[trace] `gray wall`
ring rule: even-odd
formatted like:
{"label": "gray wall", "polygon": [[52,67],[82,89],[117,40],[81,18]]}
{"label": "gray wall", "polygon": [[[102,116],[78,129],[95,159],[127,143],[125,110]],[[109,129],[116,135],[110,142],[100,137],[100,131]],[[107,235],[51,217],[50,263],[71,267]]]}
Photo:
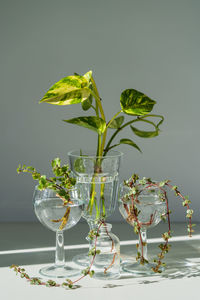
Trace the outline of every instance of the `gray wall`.
{"label": "gray wall", "polygon": [[[119,149],[125,153],[121,174],[123,179],[129,177],[133,171],[143,176],[150,176],[156,179],[170,178],[182,189],[183,193],[190,195],[195,209],[195,219],[199,220],[200,211],[199,186],[199,151],[200,147],[199,134],[199,120],[200,102],[199,95],[200,73],[200,41],[199,37],[200,21],[199,17],[200,1],[190,0],[163,0],[158,1],[152,0],[83,0],[35,0],[1,1],[0,17],[1,47],[0,61],[1,65],[0,75],[1,93],[0,125],[1,135],[0,158],[1,162],[0,185],[0,221],[35,221],[31,200],[34,184],[29,176],[15,174],[18,163],[32,164],[44,173],[49,171],[49,161],[58,155],[66,161],[69,150],[85,146],[92,149],[96,143],[95,133],[63,123],[62,119],[83,115],[79,105],[68,107],[60,107],[37,103],[50,86],[64,76],[77,72],[83,74],[92,68],[101,95],[108,120],[120,108],[119,103],[120,93],[127,88],[135,88],[144,92],[158,101],[154,112],[163,114],[166,120],[162,127],[162,133],[158,138],[146,140],[134,138],[143,150],[143,155],[125,145]],[[170,200],[171,206],[174,210],[173,219],[179,221],[184,220],[184,212],[179,202],[171,195]],[[122,136],[135,138],[128,129]],[[117,211],[113,218],[117,220],[122,220]]]}

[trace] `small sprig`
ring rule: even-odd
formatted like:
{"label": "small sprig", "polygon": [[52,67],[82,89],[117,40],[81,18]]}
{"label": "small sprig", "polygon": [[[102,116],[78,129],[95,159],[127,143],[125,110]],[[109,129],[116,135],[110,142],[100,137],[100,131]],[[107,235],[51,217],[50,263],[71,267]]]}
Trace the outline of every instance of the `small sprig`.
{"label": "small sprig", "polygon": [[[56,196],[63,200],[63,206],[67,206],[69,204],[73,204],[73,203],[70,198],[70,189],[72,189],[76,183],[76,179],[70,176],[71,170],[70,170],[68,165],[65,165],[61,166],[61,162],[60,158],[56,158],[51,162],[52,170],[55,176],[47,178],[46,175],[42,175],[33,167],[19,164],[18,168],[17,169],[18,174],[23,173],[29,173],[31,174],[33,179],[38,181],[38,190],[50,189],[55,191],[56,192]],[[50,220],[55,223],[60,222],[61,222],[61,224],[59,228],[59,230],[63,230],[65,227],[68,221],[70,213],[70,207],[67,207],[66,211],[64,215],[61,219],[55,220]]]}
{"label": "small sprig", "polygon": [[[125,186],[129,187],[130,191],[122,197],[123,204],[125,209],[127,213],[127,222],[133,225],[135,233],[139,235],[140,242],[141,246],[141,253],[139,250],[139,244],[136,245],[137,251],[137,255],[136,260],[141,262],[140,264],[148,263],[148,261],[144,258],[143,253],[143,247],[145,246],[142,240],[141,231],[141,227],[144,225],[150,225],[153,221],[153,217],[152,215],[148,223],[140,223],[138,219],[139,213],[136,204],[139,203],[138,196],[146,189],[151,188],[154,193],[154,187],[159,190],[158,194],[161,201],[165,202],[167,211],[165,215],[161,215],[161,220],[168,220],[168,231],[162,234],[162,237],[164,241],[164,245],[163,243],[159,245],[161,252],[157,254],[158,259],[153,260],[156,265],[151,269],[157,273],[161,273],[161,267],[164,267],[166,265],[162,261],[166,253],[168,253],[171,247],[168,243],[172,235],[170,219],[170,212],[167,194],[165,188],[167,187],[174,191],[176,196],[182,200],[182,204],[186,209],[186,218],[189,219],[189,223],[187,226],[188,235],[191,237],[193,232],[194,232],[193,228],[196,224],[192,224],[191,219],[192,221],[193,210],[189,206],[191,203],[188,196],[183,196],[176,185],[172,186],[170,183],[170,180],[165,180],[160,182],[156,182],[149,178],[143,177],[141,180],[137,174],[133,174],[129,180],[124,181]],[[129,209],[127,204],[131,199],[131,204]]]}
{"label": "small sprig", "polygon": [[19,164],[18,168],[17,169],[18,174],[23,173],[30,173],[32,176],[33,180],[34,180],[38,181],[38,188],[39,190],[43,190],[47,188],[56,191],[58,195],[60,198],[64,198],[67,203],[70,199],[70,198],[68,190],[72,188],[73,188],[76,183],[76,179],[71,176],[70,175],[71,171],[68,164],[61,166],[61,161],[58,157],[51,161],[52,170],[55,176],[47,178],[47,176],[46,175],[42,175],[33,167]]}
{"label": "small sprig", "polygon": [[99,233],[98,232],[94,230],[90,230],[89,234],[88,232],[88,237],[90,240],[94,240],[95,237],[99,236]]}

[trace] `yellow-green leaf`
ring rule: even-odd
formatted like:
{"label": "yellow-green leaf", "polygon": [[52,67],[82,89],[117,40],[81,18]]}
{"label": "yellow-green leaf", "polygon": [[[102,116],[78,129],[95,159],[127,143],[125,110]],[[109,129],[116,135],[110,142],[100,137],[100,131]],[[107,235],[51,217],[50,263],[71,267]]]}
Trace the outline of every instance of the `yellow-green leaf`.
{"label": "yellow-green leaf", "polygon": [[109,126],[108,128],[115,129],[121,128],[119,127],[123,124],[124,120],[124,116],[120,116],[120,117],[115,118]]}
{"label": "yellow-green leaf", "polygon": [[85,77],[87,81],[90,82],[92,75],[92,71],[91,70],[89,71],[83,75],[84,79]]}
{"label": "yellow-green leaf", "polygon": [[57,105],[67,105],[79,103],[83,101],[89,97],[90,93],[90,89],[88,88],[89,84],[87,79],[85,77],[77,75],[72,75],[74,76],[69,76],[62,79],[56,83],[49,89],[40,102],[44,102]]}
{"label": "yellow-green leaf", "polygon": [[65,122],[78,125],[92,130],[98,133],[98,134],[102,134],[105,131],[106,127],[106,122],[102,119],[98,117],[93,116],[90,116],[86,117],[79,117],[67,120],[64,120]]}
{"label": "yellow-green leaf", "polygon": [[153,100],[144,94],[134,89],[128,89],[124,91],[123,91],[120,98],[121,107],[124,113],[132,115],[145,115],[151,112],[156,101]]}

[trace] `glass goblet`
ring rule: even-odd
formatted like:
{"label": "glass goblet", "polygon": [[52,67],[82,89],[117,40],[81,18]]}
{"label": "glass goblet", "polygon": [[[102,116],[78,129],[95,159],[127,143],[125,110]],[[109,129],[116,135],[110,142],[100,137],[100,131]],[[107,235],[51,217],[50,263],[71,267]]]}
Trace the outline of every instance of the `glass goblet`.
{"label": "glass goblet", "polygon": [[56,232],[56,245],[55,260],[55,264],[43,268],[39,271],[41,275],[60,278],[74,276],[80,273],[80,270],[71,267],[65,264],[64,239],[63,232],[69,229],[77,224],[81,217],[82,213],[82,201],[80,201],[79,196],[78,190],[75,188],[69,190],[70,201],[71,202],[64,206],[64,201],[57,195],[56,191],[50,189],[38,190],[37,185],[34,192],[33,201],[35,213],[40,222],[46,227],[52,231]]}
{"label": "glass goblet", "polygon": [[[131,196],[131,187],[120,185],[119,209],[120,213],[129,224],[134,227],[136,219],[133,210],[134,206],[139,212],[137,218],[140,226],[139,243],[139,247],[138,251],[142,257],[136,262],[130,261],[126,261],[122,263],[122,269],[127,272],[139,274],[154,274],[152,268],[156,265],[148,262],[147,247],[147,230],[154,227],[161,221],[161,217],[166,214],[166,204],[162,200],[160,189],[157,187],[143,187],[136,201],[135,200],[133,204],[133,199]],[[141,258],[145,259],[146,263],[143,262]]]}

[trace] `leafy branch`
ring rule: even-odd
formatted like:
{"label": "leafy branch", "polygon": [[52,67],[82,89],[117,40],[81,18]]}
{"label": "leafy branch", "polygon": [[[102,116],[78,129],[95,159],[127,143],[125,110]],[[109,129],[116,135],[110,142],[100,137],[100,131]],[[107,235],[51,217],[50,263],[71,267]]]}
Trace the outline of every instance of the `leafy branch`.
{"label": "leafy branch", "polygon": [[[70,197],[70,190],[74,187],[76,183],[76,179],[70,176],[71,171],[68,165],[65,165],[61,166],[61,161],[59,158],[55,158],[51,163],[52,169],[54,176],[55,177],[51,177],[47,178],[46,175],[41,175],[34,167],[30,166],[22,165],[20,164],[17,169],[18,174],[23,173],[29,173],[31,174],[33,179],[37,181],[38,181],[38,187],[37,185],[38,190],[50,189],[56,192],[56,196],[63,200],[63,206],[67,206],[69,204],[73,204],[73,203]],[[61,226],[60,224],[59,230],[63,230],[67,223],[69,218],[71,208],[67,207],[64,215],[61,219],[57,220],[50,220],[55,223],[60,222],[61,222]]]}

